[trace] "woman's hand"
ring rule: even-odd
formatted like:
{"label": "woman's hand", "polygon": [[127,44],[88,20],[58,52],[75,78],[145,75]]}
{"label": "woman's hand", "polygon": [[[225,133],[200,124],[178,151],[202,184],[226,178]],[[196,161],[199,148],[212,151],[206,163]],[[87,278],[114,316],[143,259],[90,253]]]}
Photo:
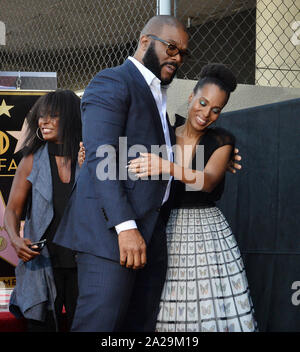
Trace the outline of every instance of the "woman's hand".
{"label": "woman's hand", "polygon": [[82,141],[81,143],[80,141],[80,145],[79,143],[80,148],[78,152],[78,161],[79,167],[81,167],[85,160],[85,148]]}
{"label": "woman's hand", "polygon": [[239,151],[236,147],[234,150],[234,154],[230,160],[229,161],[227,165],[227,171],[233,173],[233,174],[237,172],[235,171],[238,170],[242,169],[242,166],[235,161],[241,161],[242,157],[238,154],[239,152]]}
{"label": "woman's hand", "polygon": [[28,247],[32,242],[28,239],[26,238],[22,238],[18,236],[15,236],[11,241],[11,243],[16,252],[16,253],[18,257],[19,258],[25,262],[27,262],[39,255],[40,255],[40,253],[32,250]]}
{"label": "woman's hand", "polygon": [[167,160],[161,158],[155,154],[149,153],[140,153],[141,156],[139,158],[131,160],[128,167],[129,171],[136,174],[136,176],[140,178],[143,177],[154,175],[166,174],[170,173],[170,162]]}

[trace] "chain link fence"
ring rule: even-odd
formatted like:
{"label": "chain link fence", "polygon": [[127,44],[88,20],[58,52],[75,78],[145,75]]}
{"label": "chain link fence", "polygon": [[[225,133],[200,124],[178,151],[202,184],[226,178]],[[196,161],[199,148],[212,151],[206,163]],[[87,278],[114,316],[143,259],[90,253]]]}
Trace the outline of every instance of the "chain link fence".
{"label": "chain link fence", "polygon": [[189,1],[179,0],[176,3],[176,16],[187,25],[191,36],[190,47],[192,54],[191,58],[183,68],[180,74],[181,78],[198,79],[202,67],[207,63],[216,62],[223,63],[230,67],[237,76],[239,83],[255,84],[255,46],[256,14],[256,0],[250,0],[243,1],[235,0],[221,0],[201,1],[193,0]]}
{"label": "chain link fence", "polygon": [[257,17],[256,24],[257,28],[256,41],[256,83],[260,85],[265,85],[289,87],[300,87],[300,0],[257,0]]}
{"label": "chain link fence", "polygon": [[[100,70],[120,64],[135,51],[140,31],[149,18],[157,13],[157,0],[0,0],[0,19],[6,26],[6,46],[0,46],[0,70],[5,71],[14,71],[57,72],[59,87],[80,90],[84,89],[92,77]],[[178,73],[178,78],[189,79],[197,79],[202,66],[210,62],[221,62],[227,64],[237,75],[239,83],[295,87],[299,87],[299,46],[296,27],[299,20],[300,0],[275,1],[265,0],[172,0],[172,13],[186,25],[190,34],[190,48],[192,55],[184,64]]]}

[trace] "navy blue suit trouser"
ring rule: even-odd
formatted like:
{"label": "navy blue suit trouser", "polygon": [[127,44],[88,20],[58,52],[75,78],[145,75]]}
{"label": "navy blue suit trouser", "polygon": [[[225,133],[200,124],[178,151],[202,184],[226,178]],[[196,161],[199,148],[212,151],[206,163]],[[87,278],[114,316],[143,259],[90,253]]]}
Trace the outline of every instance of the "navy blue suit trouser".
{"label": "navy blue suit trouser", "polygon": [[141,332],[150,332],[155,330],[156,321],[158,313],[161,294],[165,279],[167,267],[167,251],[166,244],[165,223],[161,215],[159,215],[151,240],[147,247],[147,264],[143,269],[135,270],[123,267],[117,262],[93,255],[82,253],[77,253],[78,277],[79,295],[75,314],[71,331],[111,332],[116,331]]}

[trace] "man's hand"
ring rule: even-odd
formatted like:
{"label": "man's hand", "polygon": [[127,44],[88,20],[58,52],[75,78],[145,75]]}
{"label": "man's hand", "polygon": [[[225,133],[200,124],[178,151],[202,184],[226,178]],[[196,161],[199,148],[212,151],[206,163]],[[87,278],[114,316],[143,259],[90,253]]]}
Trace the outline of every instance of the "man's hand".
{"label": "man's hand", "polygon": [[146,244],[143,238],[140,233],[137,229],[132,229],[128,230],[119,232],[118,238],[120,254],[120,263],[123,267],[125,264],[127,268],[138,269],[143,268],[146,263]]}
{"label": "man's hand", "polygon": [[233,156],[229,161],[227,167],[227,171],[232,173],[236,173],[236,170],[240,170],[242,167],[241,165],[236,162],[237,161],[241,161],[242,157],[238,154],[239,152],[240,151],[236,148],[235,147]]}

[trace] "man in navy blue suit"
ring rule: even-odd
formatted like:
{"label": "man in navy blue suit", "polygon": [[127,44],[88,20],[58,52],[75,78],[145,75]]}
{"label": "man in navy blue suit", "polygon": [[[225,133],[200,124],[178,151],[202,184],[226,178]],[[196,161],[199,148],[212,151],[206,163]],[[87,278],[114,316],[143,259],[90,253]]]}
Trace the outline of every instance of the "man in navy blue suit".
{"label": "man in navy blue suit", "polygon": [[[184,26],[173,16],[155,16],[149,20],[140,35],[138,47],[133,58],[129,57],[123,65],[101,71],[95,76],[86,89],[82,99],[83,140],[86,150],[86,158],[74,187],[71,198],[55,238],[56,243],[77,251],[79,295],[72,331],[154,331],[161,293],[164,283],[167,265],[167,256],[165,231],[167,203],[170,193],[171,179],[145,180],[134,180],[129,177],[121,177],[127,169],[120,161],[132,146],[141,145],[150,153],[152,145],[164,146],[165,157],[172,159],[171,147],[175,142],[175,136],[168,119],[166,111],[166,87],[172,80],[187,53],[188,35]],[[111,167],[116,173],[116,177],[102,178],[103,174]],[[126,144],[120,146],[120,137],[127,137]],[[114,153],[103,153],[108,145]],[[108,163],[107,168],[102,168],[104,162]],[[132,155],[133,159],[139,155]]]}

